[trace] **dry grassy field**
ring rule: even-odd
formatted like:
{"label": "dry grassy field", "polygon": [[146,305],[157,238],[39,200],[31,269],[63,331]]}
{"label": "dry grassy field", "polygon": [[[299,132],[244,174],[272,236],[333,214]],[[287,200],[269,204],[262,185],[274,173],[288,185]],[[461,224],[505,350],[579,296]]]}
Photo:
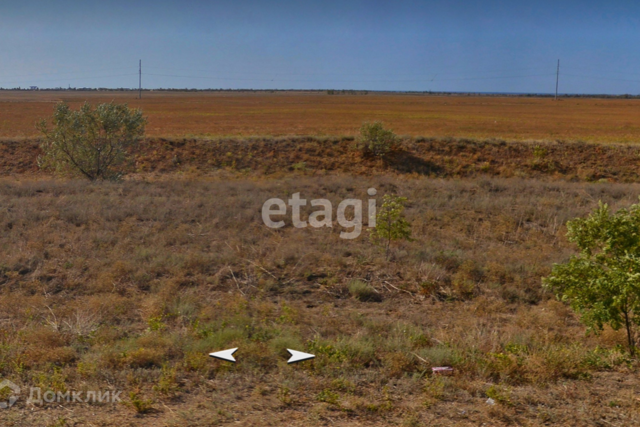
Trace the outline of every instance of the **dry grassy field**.
{"label": "dry grassy field", "polygon": [[[124,390],[125,401],[150,401],[148,415],[124,405],[68,405],[69,411],[33,409],[20,402],[7,415],[11,425],[49,425],[60,419],[97,425],[215,425],[239,421],[244,425],[400,425],[418,425],[438,421],[440,425],[565,424],[574,419],[579,426],[598,420],[638,422],[635,365],[616,345],[624,343],[624,334],[608,332],[603,337],[588,337],[570,310],[543,292],[539,279],[572,251],[564,239],[564,221],[592,210],[599,198],[620,207],[635,201],[638,185],[543,183],[525,180],[486,179],[477,181],[399,180],[389,176],[373,178],[292,176],[274,181],[236,180],[167,181],[93,185],[85,182],[2,182],[1,239],[2,374],[25,387],[37,385],[46,390]],[[369,187],[405,195],[412,201],[407,213],[415,240],[395,247],[390,262],[366,238],[349,241],[338,238],[340,229],[296,229],[289,224],[277,232],[264,227],[260,215],[262,200],[301,191],[306,198],[325,197],[335,203],[347,197],[364,198]],[[318,359],[298,366],[286,366],[286,347],[312,352]],[[239,347],[235,366],[207,358],[208,351]],[[457,370],[453,377],[432,377],[430,367],[450,364]],[[487,395],[499,400],[497,406],[486,405]]]}
{"label": "dry grassy field", "polygon": [[33,137],[38,135],[34,125],[37,121],[50,115],[55,102],[64,101],[76,107],[85,100],[94,103],[115,101],[142,108],[149,119],[147,135],[164,137],[261,136],[317,135],[346,136],[355,135],[364,120],[380,120],[400,135],[436,137],[495,138],[511,140],[577,140],[607,142],[637,142],[640,131],[640,100],[616,99],[562,99],[556,102],[549,98],[400,95],[330,95],[314,93],[215,93],[143,92],[143,100],[137,100],[137,92],[22,92],[0,91],[0,138]]}
{"label": "dry grassy field", "polygon": [[[565,261],[576,249],[565,239],[567,220],[590,213],[602,200],[617,209],[637,202],[640,191],[640,146],[636,146],[637,100],[507,98],[293,94],[145,93],[141,103],[132,94],[90,93],[90,102],[115,100],[142,107],[149,118],[149,136],[136,153],[134,168],[124,181],[95,183],[52,176],[36,169],[37,143],[31,122],[49,115],[54,102],[64,97],[76,106],[87,93],[0,93],[0,328],[0,379],[12,380],[24,390],[14,407],[0,410],[2,426],[330,426],[546,426],[640,426],[639,363],[625,352],[623,332],[606,329],[601,336],[589,335],[575,313],[540,286],[554,263]],[[366,235],[352,241],[339,238],[340,228],[295,228],[288,214],[283,229],[267,229],[261,218],[262,203],[271,197],[286,199],[298,191],[305,199],[326,198],[336,207],[344,198],[367,199],[370,187],[376,188],[378,202],[386,193],[405,196],[413,240],[393,244],[389,259]],[[354,147],[354,136],[362,121],[378,119],[405,135],[401,149],[385,160],[366,159]],[[88,402],[26,404],[31,386],[55,393],[98,391],[121,392],[122,403]],[[315,360],[287,366],[287,347],[315,354]],[[208,352],[238,347],[235,365],[208,358]],[[453,366],[452,376],[433,375],[433,366]]]}

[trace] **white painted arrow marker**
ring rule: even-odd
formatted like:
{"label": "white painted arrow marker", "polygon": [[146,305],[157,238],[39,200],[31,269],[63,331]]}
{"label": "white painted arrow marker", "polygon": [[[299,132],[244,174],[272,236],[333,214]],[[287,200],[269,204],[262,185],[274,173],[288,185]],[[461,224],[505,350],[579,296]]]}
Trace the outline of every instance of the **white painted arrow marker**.
{"label": "white painted arrow marker", "polygon": [[287,349],[287,351],[291,354],[291,358],[288,360],[288,364],[304,361],[315,358],[315,355],[298,351]]}
{"label": "white painted arrow marker", "polygon": [[232,348],[234,349],[230,349],[222,351],[211,353],[210,352],[209,356],[222,360],[228,361],[234,363],[236,362],[235,358],[232,355],[239,349],[237,348]]}

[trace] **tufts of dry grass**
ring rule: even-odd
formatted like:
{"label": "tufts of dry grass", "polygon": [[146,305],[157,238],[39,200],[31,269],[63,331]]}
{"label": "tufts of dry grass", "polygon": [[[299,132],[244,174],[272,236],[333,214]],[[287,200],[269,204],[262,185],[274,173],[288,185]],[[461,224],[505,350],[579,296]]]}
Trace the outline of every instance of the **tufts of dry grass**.
{"label": "tufts of dry grass", "polygon": [[[572,418],[583,424],[624,415],[626,422],[637,421],[635,365],[618,346],[624,337],[611,330],[601,337],[587,336],[573,313],[541,289],[540,278],[548,273],[552,263],[565,260],[573,251],[564,238],[566,220],[588,213],[601,199],[616,208],[635,203],[639,187],[634,184],[577,183],[491,178],[473,180],[411,179],[390,175],[370,177],[336,176],[312,177],[296,174],[272,180],[249,178],[90,184],[82,181],[1,181],[0,189],[0,376],[24,386],[55,390],[122,390],[129,403],[108,410],[98,407],[74,408],[75,423],[91,412],[101,420],[130,422],[144,415],[146,425],[205,425],[263,420],[296,424],[348,423],[421,425],[438,420],[444,425],[565,423]],[[260,213],[263,201],[300,192],[303,198],[328,198],[336,207],[342,198],[365,198],[368,187],[378,188],[378,197],[394,192],[408,198],[407,217],[412,224],[414,241],[399,243],[388,261],[367,239],[341,240],[337,223],[332,229],[294,228],[288,215],[283,228],[275,231],[263,226]],[[16,405],[25,418],[8,419],[15,425],[34,425],[56,411],[27,410],[23,400]],[[239,346],[236,365],[210,359],[206,353]],[[287,348],[311,352],[317,359],[299,365],[287,366]],[[449,365],[456,370],[452,377],[432,376],[430,367]],[[489,396],[497,402],[493,407],[484,403]]]}

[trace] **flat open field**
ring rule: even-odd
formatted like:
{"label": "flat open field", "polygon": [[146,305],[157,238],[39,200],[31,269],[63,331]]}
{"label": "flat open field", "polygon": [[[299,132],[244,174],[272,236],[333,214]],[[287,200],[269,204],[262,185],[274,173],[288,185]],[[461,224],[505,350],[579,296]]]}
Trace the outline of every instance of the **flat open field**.
{"label": "flat open field", "polygon": [[355,135],[363,121],[381,120],[398,134],[414,136],[489,138],[512,140],[574,140],[616,142],[637,142],[640,138],[640,100],[615,99],[562,99],[556,102],[548,98],[398,95],[330,95],[314,93],[221,93],[145,92],[141,101],[135,92],[24,92],[1,91],[0,96],[0,138],[21,138],[39,136],[34,124],[41,118],[49,117],[54,103],[63,100],[75,106],[84,101],[95,103],[114,101],[127,103],[133,107],[141,107],[150,120],[146,131],[149,136],[179,137],[186,136],[210,136]]}
{"label": "flat open field", "polygon": [[[616,210],[637,202],[640,191],[640,145],[618,143],[637,141],[640,103],[635,100],[450,97],[372,95],[334,96],[315,94],[145,93],[141,102],[132,93],[0,92],[0,380],[10,380],[22,389],[11,409],[0,409],[0,425],[16,427],[46,426],[203,427],[222,425],[263,426],[622,426],[640,425],[640,363],[625,350],[625,333],[606,328],[601,335],[588,335],[578,315],[540,285],[554,263],[564,262],[577,250],[566,238],[566,221],[589,214],[602,200]],[[38,144],[33,122],[50,114],[54,103],[63,98],[76,106],[87,98],[93,103],[115,100],[142,107],[149,118],[148,135],[134,154],[131,173],[121,182],[94,182],[56,177],[37,168]],[[366,189],[374,187],[379,207],[386,193],[407,197],[406,215],[413,239],[392,244],[389,256],[370,241],[366,227],[358,239],[341,240],[338,220],[324,228],[295,228],[290,208],[277,231],[264,225],[260,209],[269,198],[328,199],[334,208],[344,199],[370,199]],[[355,147],[354,136],[363,120],[381,120],[404,136],[398,149],[383,159],[368,158]],[[207,353],[237,347],[236,365],[213,359]],[[314,360],[288,366],[288,348],[317,355]],[[453,366],[452,376],[433,375],[431,367]],[[96,400],[96,394],[117,393],[122,402]],[[35,388],[49,401],[27,402]],[[307,205],[300,210],[303,221],[315,210]],[[10,392],[0,388],[0,402],[8,400]]]}
{"label": "flat open field", "polygon": [[[564,238],[566,220],[590,212],[601,198],[616,208],[632,204],[640,189],[637,184],[546,183],[517,179],[454,180],[375,178],[342,176],[310,177],[297,175],[262,181],[250,179],[106,183],[96,185],[83,181],[0,181],[0,374],[25,390],[14,407],[0,414],[3,426],[188,426],[239,425],[272,426],[376,426],[639,425],[637,365],[617,345],[624,343],[624,333],[608,330],[600,337],[588,336],[572,311],[540,288],[540,278],[573,251]],[[369,186],[383,193],[396,192],[410,198],[407,214],[415,240],[394,245],[390,261],[365,236],[352,240],[339,239],[340,227],[295,229],[287,216],[285,227],[275,231],[264,226],[259,213],[263,200],[300,191],[303,198],[327,197],[335,206],[346,197],[366,199]],[[69,391],[121,392],[122,403],[68,402],[27,405],[30,387],[63,394]],[[236,365],[211,359],[206,353],[239,346]],[[287,365],[287,348],[314,353],[317,359],[297,365]],[[452,377],[431,375],[431,366],[454,366]]]}

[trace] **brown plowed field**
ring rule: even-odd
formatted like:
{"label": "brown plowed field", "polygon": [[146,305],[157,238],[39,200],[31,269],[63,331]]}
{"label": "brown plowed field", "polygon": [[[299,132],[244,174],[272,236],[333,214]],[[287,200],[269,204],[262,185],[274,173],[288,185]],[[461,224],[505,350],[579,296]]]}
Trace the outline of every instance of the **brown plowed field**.
{"label": "brown plowed field", "polygon": [[635,142],[640,140],[640,100],[626,99],[566,98],[556,102],[549,98],[459,96],[393,95],[329,95],[322,93],[289,92],[285,93],[191,92],[145,92],[141,101],[135,92],[34,92],[0,91],[0,138],[33,137],[39,135],[34,124],[40,119],[50,116],[55,102],[65,101],[76,107],[83,102],[97,103],[114,101],[142,108],[149,119],[147,134],[155,137],[212,136],[355,135],[363,121],[381,120],[399,134],[414,136],[481,138],[498,138],[510,140],[577,140],[607,142]]}

